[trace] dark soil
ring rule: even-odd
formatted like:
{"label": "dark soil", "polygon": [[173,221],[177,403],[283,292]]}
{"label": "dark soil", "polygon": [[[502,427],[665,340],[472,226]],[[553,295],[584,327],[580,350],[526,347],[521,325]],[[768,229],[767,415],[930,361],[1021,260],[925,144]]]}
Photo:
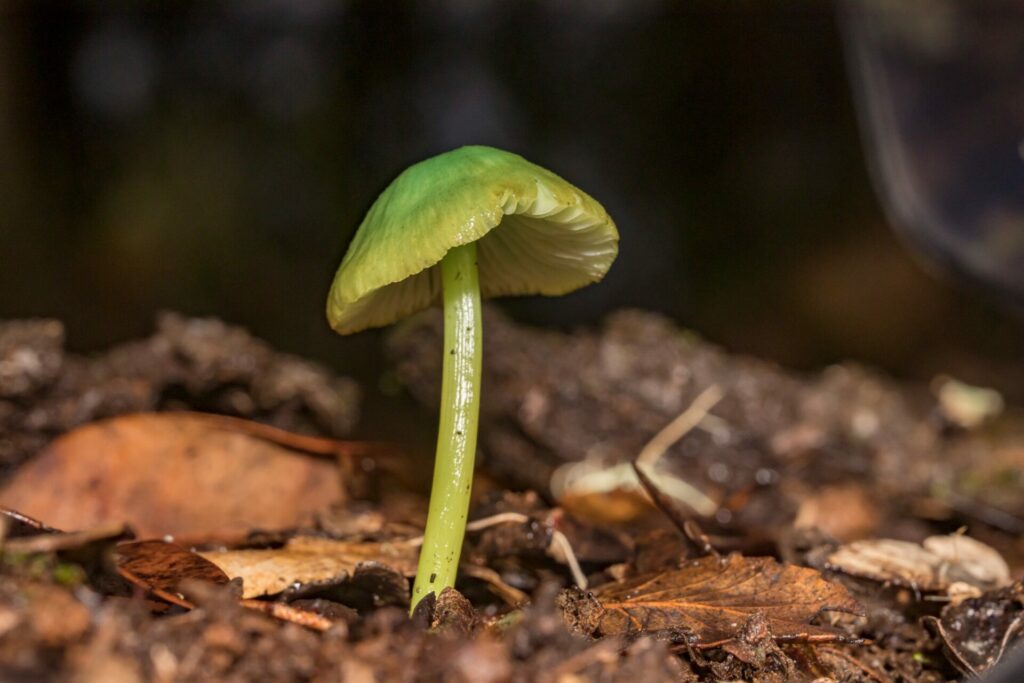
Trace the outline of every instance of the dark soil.
{"label": "dark soil", "polygon": [[[238,581],[198,582],[183,569],[171,601],[124,582],[112,564],[117,533],[27,547],[23,541],[53,532],[8,518],[0,574],[0,681],[471,681],[476,682],[535,681],[946,681],[989,669],[1018,643],[1024,630],[1024,494],[1024,428],[1013,406],[992,420],[964,421],[961,403],[975,394],[938,394],[935,387],[902,385],[863,368],[845,364],[803,377],[757,360],[732,356],[658,316],[632,311],[612,315],[601,330],[563,334],[522,328],[491,309],[486,316],[481,470],[471,519],[504,514],[506,522],[469,534],[460,584],[408,615],[402,574],[381,566],[362,580],[304,586],[242,605]],[[64,353],[62,325],[55,321],[0,322],[0,464],[6,477],[56,437],[86,423],[129,412],[187,408],[244,417],[307,434],[349,436],[358,424],[359,392],[355,384],[309,361],[278,353],[240,329],[219,322],[164,315],[154,335],[88,359]],[[709,614],[745,590],[740,584],[681,599],[642,622],[611,628],[600,612],[620,582],[657,575],[662,585],[709,551],[723,553],[722,570],[743,563],[729,552],[778,559],[757,561],[782,577],[796,575],[836,585],[858,605],[842,613],[812,609],[806,625],[790,619],[785,633],[776,608],[757,609],[717,625],[715,642],[701,640],[694,604]],[[324,510],[312,528],[253,534],[242,544],[248,548],[276,548],[298,533],[361,542],[397,542],[419,533],[425,502],[420,495],[377,485],[378,496]],[[928,583],[894,558],[891,565],[871,554],[866,569],[845,564],[835,552],[859,540],[894,539],[916,543],[962,530],[1006,560],[1011,578],[992,578],[986,554],[978,568],[956,555],[927,568]],[[387,342],[399,379],[428,411],[436,409],[440,363],[440,317],[431,311],[394,330]],[[653,506],[625,468],[660,430],[711,388],[721,393],[705,420],[667,448],[652,468]],[[574,578],[554,537],[563,534],[589,580],[590,592],[570,589]],[[788,588],[784,578],[744,600]],[[290,617],[270,616],[276,605],[291,608]],[[793,605],[807,597],[794,585]],[[645,589],[618,596],[626,604]]]}

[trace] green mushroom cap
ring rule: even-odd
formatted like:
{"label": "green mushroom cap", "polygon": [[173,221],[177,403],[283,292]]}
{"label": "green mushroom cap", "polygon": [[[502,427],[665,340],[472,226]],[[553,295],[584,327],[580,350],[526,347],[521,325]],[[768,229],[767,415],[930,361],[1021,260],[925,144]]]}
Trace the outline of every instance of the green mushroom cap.
{"label": "green mushroom cap", "polygon": [[327,315],[331,326],[342,335],[389,324],[439,301],[442,289],[438,264],[450,249],[476,241],[482,295],[486,297],[534,294],[561,295],[601,280],[618,253],[618,235],[614,222],[596,200],[558,176],[512,153],[484,146],[466,146],[431,158],[407,168],[378,197],[362,222],[338,270],[328,296]]}

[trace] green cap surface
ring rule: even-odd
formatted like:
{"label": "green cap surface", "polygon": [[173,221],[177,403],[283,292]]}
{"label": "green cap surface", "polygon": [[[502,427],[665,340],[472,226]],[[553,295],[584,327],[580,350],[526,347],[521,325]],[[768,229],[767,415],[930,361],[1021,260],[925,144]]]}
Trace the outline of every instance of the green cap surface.
{"label": "green cap surface", "polygon": [[535,294],[561,295],[602,279],[618,253],[618,234],[613,221],[598,202],[557,175],[514,154],[485,146],[466,146],[423,161],[404,170],[375,201],[362,222],[338,270],[328,296],[327,313],[330,324],[339,333],[346,334],[391,323],[439,301],[441,290],[439,263],[451,248],[476,241],[482,295],[486,297]]}

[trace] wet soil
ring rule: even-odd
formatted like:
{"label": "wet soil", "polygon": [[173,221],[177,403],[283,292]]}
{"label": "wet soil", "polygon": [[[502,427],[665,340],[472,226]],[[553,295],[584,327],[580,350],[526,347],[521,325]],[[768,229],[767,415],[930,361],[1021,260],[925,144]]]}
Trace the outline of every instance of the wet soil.
{"label": "wet soil", "polygon": [[[25,546],[24,542],[53,531],[6,517],[5,547],[0,559],[0,681],[553,681],[947,681],[987,670],[1014,648],[1024,633],[1024,493],[1024,427],[1013,405],[986,411],[985,395],[949,385],[907,386],[850,363],[802,376],[758,360],[731,355],[659,316],[636,311],[617,312],[599,329],[565,334],[524,328],[491,309],[486,314],[481,467],[471,518],[499,520],[469,535],[459,585],[407,615],[407,579],[383,560],[363,578],[301,586],[268,598],[241,600],[240,580],[212,580],[209,567],[171,577],[171,603],[144,580],[129,585],[114,565],[119,534]],[[280,353],[233,325],[167,314],[151,337],[87,358],[65,353],[59,321],[0,322],[0,472],[5,480],[55,438],[96,420],[138,411],[199,410],[247,418],[306,434],[337,438],[357,433],[360,393],[355,383],[311,362]],[[323,510],[306,528],[255,532],[236,547],[273,550],[299,535],[358,543],[406,543],[420,531],[426,501],[386,480]],[[387,345],[398,378],[428,413],[436,409],[441,356],[441,318],[430,311],[393,330]],[[732,567],[770,567],[779,577],[770,588],[724,582],[700,595],[675,578],[696,567],[728,578]],[[708,404],[690,429],[652,455],[648,445],[659,431],[704,400]],[[716,623],[714,642],[701,638],[700,619],[718,618],[723,605],[769,598],[777,601]],[[613,607],[634,616],[649,587],[656,576],[661,603],[643,601],[645,621],[603,619]],[[977,555],[941,553],[960,533],[980,542]],[[919,550],[885,557],[879,538],[906,542]],[[644,490],[630,464],[643,452],[650,481]],[[810,600],[817,595],[843,596],[844,610]],[[579,564],[588,587],[580,589],[565,547]],[[913,554],[925,567],[901,562]]]}

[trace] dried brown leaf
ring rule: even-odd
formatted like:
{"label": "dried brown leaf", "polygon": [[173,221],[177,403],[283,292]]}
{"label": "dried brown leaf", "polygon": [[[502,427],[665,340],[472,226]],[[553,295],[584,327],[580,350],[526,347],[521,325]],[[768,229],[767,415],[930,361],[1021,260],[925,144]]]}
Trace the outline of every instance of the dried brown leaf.
{"label": "dried brown leaf", "polygon": [[933,536],[924,540],[923,547],[941,558],[948,566],[944,573],[951,581],[961,581],[980,588],[997,588],[1009,585],[1011,580],[1009,567],[1000,553],[988,545],[963,534],[951,534],[942,536]]}
{"label": "dried brown leaf", "polygon": [[194,552],[173,543],[156,540],[121,543],[117,548],[117,572],[129,582],[166,601],[189,609],[194,606],[193,601],[180,591],[181,582],[196,580],[219,584],[229,583],[229,577],[215,565]]}
{"label": "dried brown leaf", "polygon": [[928,537],[922,545],[891,539],[872,539],[853,542],[842,546],[828,556],[827,567],[854,576],[906,587],[923,592],[944,592],[960,583],[984,589],[1006,586],[1010,580],[1009,568],[1000,554],[986,544],[961,534]]}
{"label": "dried brown leaf", "polygon": [[[276,529],[297,526],[311,519],[316,511],[346,499],[339,466],[328,459],[311,457],[295,449],[310,448],[322,454],[328,441],[297,436],[288,447],[281,445],[285,432],[235,419],[191,413],[140,413],[89,424],[58,438],[16,473],[0,492],[2,503],[60,528],[75,529],[92,528],[111,523],[128,523],[143,537],[209,538],[242,535],[253,529]],[[339,452],[345,444],[334,441]]]}
{"label": "dried brown leaf", "polygon": [[283,548],[216,551],[198,553],[223,570],[229,577],[243,579],[243,598],[249,598],[277,594],[296,585],[302,586],[340,583],[353,576],[360,567],[374,563],[385,565],[400,575],[410,577],[415,574],[419,548],[412,544],[397,542],[389,543],[349,542],[313,537],[299,537],[291,539]]}
{"label": "dried brown leaf", "polygon": [[854,576],[908,587],[923,591],[941,591],[945,585],[936,574],[937,557],[917,543],[890,539],[871,539],[845,544],[830,554],[827,559],[828,568]]}
{"label": "dried brown leaf", "polygon": [[707,557],[688,562],[679,569],[635,578],[599,587],[593,594],[603,609],[598,615],[597,629],[605,635],[628,633],[677,630],[685,633],[691,646],[701,648],[717,646],[740,637],[743,629],[753,615],[763,612],[773,638],[779,641],[821,642],[851,640],[847,635],[831,628],[809,624],[825,610],[859,613],[860,607],[843,586],[828,581],[815,569],[781,564],[770,558],[754,558],[732,555],[725,558]]}

